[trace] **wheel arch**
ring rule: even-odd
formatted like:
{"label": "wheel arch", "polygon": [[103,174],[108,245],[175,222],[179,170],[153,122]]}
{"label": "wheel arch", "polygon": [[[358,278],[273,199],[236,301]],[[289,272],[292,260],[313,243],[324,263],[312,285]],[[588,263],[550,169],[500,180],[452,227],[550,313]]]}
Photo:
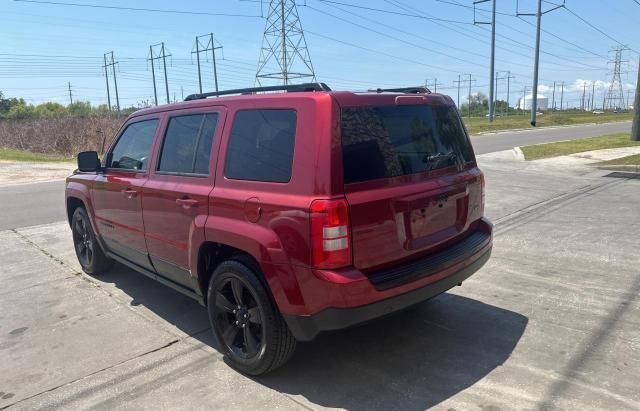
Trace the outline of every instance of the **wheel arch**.
{"label": "wheel arch", "polygon": [[197,265],[197,278],[199,290],[203,298],[205,305],[207,304],[207,295],[209,283],[216,268],[223,262],[229,260],[237,260],[247,265],[254,270],[269,292],[270,288],[259,263],[253,255],[246,251],[226,244],[212,241],[204,241],[200,246],[198,250]]}

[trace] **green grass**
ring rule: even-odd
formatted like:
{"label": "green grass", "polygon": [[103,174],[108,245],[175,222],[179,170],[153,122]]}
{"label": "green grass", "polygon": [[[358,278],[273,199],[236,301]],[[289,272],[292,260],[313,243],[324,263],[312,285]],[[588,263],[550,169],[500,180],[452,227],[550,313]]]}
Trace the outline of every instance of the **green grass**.
{"label": "green grass", "polygon": [[0,160],[20,161],[41,162],[71,162],[75,159],[61,156],[37,153],[4,148],[0,148]]}
{"label": "green grass", "polygon": [[[546,113],[537,117],[537,127],[542,127],[590,123],[599,123],[630,120],[633,118],[633,112],[623,113],[607,113],[596,115],[589,112],[568,112],[564,113]],[[523,115],[515,114],[508,116],[497,117],[494,122],[489,123],[487,117],[463,117],[464,122],[470,134],[477,134],[482,132],[524,128],[531,128],[529,123],[530,119],[530,112]]]}
{"label": "green grass", "polygon": [[576,140],[527,146],[521,147],[526,160],[534,160],[538,159],[565,155],[594,150],[636,146],[640,146],[640,142],[630,140],[630,133],[620,133],[605,136]]}
{"label": "green grass", "polygon": [[633,155],[616,159],[605,161],[596,164],[599,165],[633,165],[640,166],[640,154],[635,154],[637,155]]}

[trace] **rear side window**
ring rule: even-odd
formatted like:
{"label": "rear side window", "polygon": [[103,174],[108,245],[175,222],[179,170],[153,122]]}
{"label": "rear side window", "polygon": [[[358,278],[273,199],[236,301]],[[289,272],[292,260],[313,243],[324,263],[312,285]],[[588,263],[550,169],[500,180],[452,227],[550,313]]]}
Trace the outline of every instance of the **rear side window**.
{"label": "rear side window", "polygon": [[107,168],[115,168],[131,170],[146,170],[148,162],[149,153],[158,124],[158,119],[152,119],[129,124],[121,135],[114,147],[108,159]]}
{"label": "rear side window", "polygon": [[158,167],[158,171],[167,173],[194,174],[208,175],[212,143],[218,118],[218,113],[208,113],[179,116],[171,118],[165,134]]}
{"label": "rear side window", "polygon": [[457,113],[451,107],[435,105],[405,105],[399,106],[361,107],[343,109],[341,117],[344,175],[345,183],[364,181],[417,173],[468,162],[473,158],[472,149]]}
{"label": "rear side window", "polygon": [[295,110],[277,109],[267,109],[263,110],[249,110],[239,111],[236,115],[232,127],[225,167],[225,177],[233,179],[273,182],[286,182],[290,181],[293,157],[296,125],[296,114]]}

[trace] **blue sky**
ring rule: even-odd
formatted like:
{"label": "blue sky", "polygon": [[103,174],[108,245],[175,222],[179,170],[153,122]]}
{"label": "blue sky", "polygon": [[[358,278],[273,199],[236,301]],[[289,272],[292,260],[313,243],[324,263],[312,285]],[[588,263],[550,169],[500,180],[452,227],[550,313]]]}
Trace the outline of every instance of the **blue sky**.
{"label": "blue sky", "polygon": [[[195,36],[212,32],[223,47],[224,58],[218,65],[220,89],[252,86],[265,24],[258,0],[183,1],[179,2],[138,0],[69,0],[73,3],[244,15],[224,16],[133,11],[0,0],[0,89],[8,96],[23,97],[33,103],[48,101],[69,102],[67,83],[71,82],[74,98],[99,104],[107,101],[102,57],[104,53],[113,50],[118,61],[118,88],[122,107],[153,100],[151,72],[148,62],[149,45],[163,41],[172,56],[167,61],[170,100],[197,91],[197,71],[191,52]],[[310,54],[317,76],[335,89],[364,89],[372,87],[419,85],[429,79],[431,89],[437,77],[438,90],[458,98],[454,81],[470,72],[474,80],[472,92],[488,93],[490,38],[489,26],[473,25],[472,0],[334,0],[298,0],[298,8]],[[551,98],[553,81],[557,82],[557,100],[561,81],[565,82],[564,104],[579,106],[584,82],[595,83],[595,102],[600,105],[611,78],[607,60],[612,57],[610,50],[618,41],[633,49],[626,52],[623,79],[625,92],[635,87],[640,44],[637,22],[640,17],[640,6],[632,0],[565,0],[568,10],[560,9],[544,15],[540,77],[541,93]],[[496,70],[511,72],[510,101],[513,105],[526,87],[531,90],[535,17],[514,17],[517,0],[498,0]],[[204,90],[214,89],[211,59],[202,61]],[[162,70],[157,70],[158,98],[161,103],[166,101]],[[536,0],[519,0],[521,12],[535,12]],[[498,84],[498,98],[506,99],[507,83],[502,79]],[[486,20],[489,14],[479,11],[477,19]],[[550,2],[543,2],[545,10],[554,6]],[[467,86],[463,86],[461,104],[467,92]],[[580,17],[595,26],[590,28]]]}

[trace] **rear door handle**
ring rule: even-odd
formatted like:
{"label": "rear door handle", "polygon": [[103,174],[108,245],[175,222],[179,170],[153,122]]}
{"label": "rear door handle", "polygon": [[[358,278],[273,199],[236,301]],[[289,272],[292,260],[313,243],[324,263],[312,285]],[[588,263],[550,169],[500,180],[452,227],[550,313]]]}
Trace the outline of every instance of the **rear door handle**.
{"label": "rear door handle", "polygon": [[193,199],[185,198],[180,198],[176,199],[176,204],[181,206],[185,209],[190,209],[188,208],[194,207],[198,205],[198,201]]}
{"label": "rear door handle", "polygon": [[126,198],[131,199],[132,199],[137,196],[138,192],[136,190],[132,190],[128,188],[121,191]]}

